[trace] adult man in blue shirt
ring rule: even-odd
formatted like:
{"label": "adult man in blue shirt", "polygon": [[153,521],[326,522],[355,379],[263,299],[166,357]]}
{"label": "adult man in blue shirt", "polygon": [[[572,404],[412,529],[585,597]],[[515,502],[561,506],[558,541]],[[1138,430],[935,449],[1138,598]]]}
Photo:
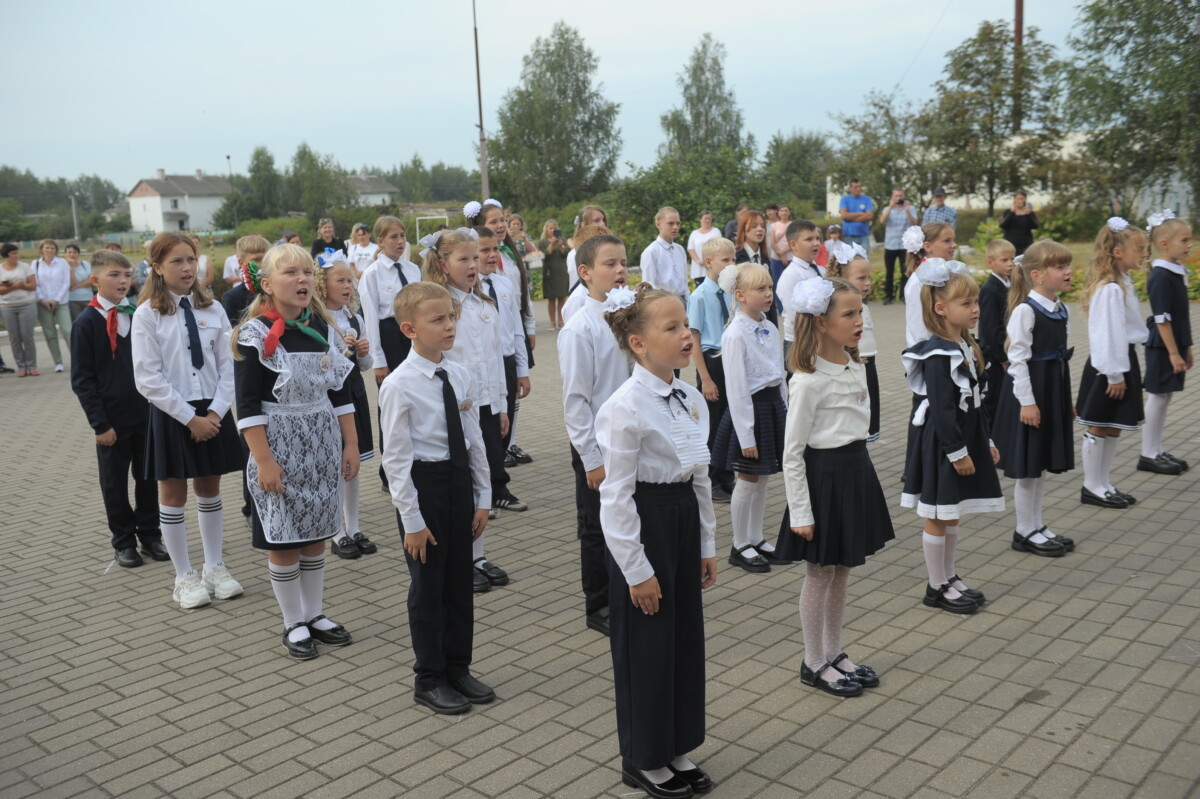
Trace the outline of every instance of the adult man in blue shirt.
{"label": "adult man in blue shirt", "polygon": [[870,224],[874,217],[874,204],[872,198],[862,193],[862,185],[860,180],[852,179],[848,187],[849,193],[842,197],[839,204],[840,217],[843,221],[842,227],[843,239],[850,243],[858,243],[869,253],[871,243]]}

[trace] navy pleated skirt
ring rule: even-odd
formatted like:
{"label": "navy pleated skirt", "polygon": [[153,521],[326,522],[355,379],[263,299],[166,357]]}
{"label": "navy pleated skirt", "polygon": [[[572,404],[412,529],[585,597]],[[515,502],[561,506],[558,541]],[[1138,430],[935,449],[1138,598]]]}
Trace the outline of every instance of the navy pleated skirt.
{"label": "navy pleated skirt", "polygon": [[742,447],[733,424],[731,414],[727,408],[718,428],[713,446],[712,459],[714,464],[722,464],[725,468],[742,474],[755,475],[771,475],[781,472],[786,420],[786,408],[778,386],[770,386],[753,394],[751,398],[754,411],[754,428],[755,444],[758,449],[758,458],[752,460],[742,456]]}
{"label": "navy pleated skirt", "polygon": [[[184,479],[221,475],[242,470],[246,464],[246,457],[231,413],[227,411],[222,419],[219,434],[204,442],[195,442],[188,428],[151,404],[146,439],[146,465],[144,478],[153,480]],[[206,415],[211,400],[190,401],[198,416]]]}

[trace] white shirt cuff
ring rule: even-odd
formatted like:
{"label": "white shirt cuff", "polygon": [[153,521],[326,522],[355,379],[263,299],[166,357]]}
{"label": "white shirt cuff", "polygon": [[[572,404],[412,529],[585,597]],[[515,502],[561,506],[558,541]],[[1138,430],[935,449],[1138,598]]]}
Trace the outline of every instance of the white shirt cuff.
{"label": "white shirt cuff", "polygon": [[354,413],[355,409],[353,404],[345,404],[347,405],[339,406],[334,408],[334,416],[340,416]]}
{"label": "white shirt cuff", "polygon": [[401,521],[405,534],[414,534],[426,528],[426,524],[421,513],[417,510],[410,514],[401,514]]}
{"label": "white shirt cuff", "polygon": [[[640,562],[623,575],[628,585],[632,586],[640,584],[655,576],[654,570],[652,566],[643,554],[639,559]],[[715,555],[715,543],[714,545],[714,557]]]}
{"label": "white shirt cuff", "polygon": [[963,459],[969,456],[968,448],[964,446],[958,450],[947,454],[947,458],[953,463]]}
{"label": "white shirt cuff", "polygon": [[243,431],[251,427],[260,426],[266,426],[268,419],[268,417],[264,415],[258,415],[237,420],[237,428],[239,431]]}

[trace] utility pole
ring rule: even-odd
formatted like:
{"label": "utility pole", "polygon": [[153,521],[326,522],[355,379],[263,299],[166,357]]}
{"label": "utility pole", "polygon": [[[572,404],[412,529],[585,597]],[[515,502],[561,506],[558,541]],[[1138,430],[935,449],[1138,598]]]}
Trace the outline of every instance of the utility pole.
{"label": "utility pole", "polygon": [[1014,21],[1014,37],[1013,88],[1013,134],[1021,132],[1023,111],[1022,104],[1022,71],[1023,49],[1023,0],[1015,0]]}
{"label": "utility pole", "polygon": [[71,201],[74,232],[74,237],[77,243],[80,238],[80,231],[77,212],[76,200],[78,193],[73,191],[70,196]]}
{"label": "utility pole", "polygon": [[238,215],[238,206],[236,189],[233,185],[233,175],[231,163],[231,155],[226,155],[229,175],[233,198],[233,205],[234,225],[235,229],[239,224]]}
{"label": "utility pole", "polygon": [[477,86],[479,142],[480,156],[481,198],[490,197],[488,170],[487,144],[483,121],[483,117],[478,34],[475,0],[472,0],[472,6]]}

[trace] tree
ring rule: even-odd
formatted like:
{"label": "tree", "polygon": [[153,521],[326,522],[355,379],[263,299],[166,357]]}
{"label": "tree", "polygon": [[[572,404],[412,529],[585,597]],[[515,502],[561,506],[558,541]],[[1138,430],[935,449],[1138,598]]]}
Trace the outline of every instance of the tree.
{"label": "tree", "polygon": [[472,179],[472,174],[462,167],[458,166],[450,166],[439,162],[430,167],[429,181],[431,190],[431,199],[437,202],[466,200],[471,197],[473,188],[477,184],[478,179]]}
{"label": "tree", "polygon": [[824,134],[794,131],[786,136],[777,132],[770,140],[763,158],[762,172],[765,185],[776,197],[792,197],[812,203],[814,208],[823,206],[826,190],[826,179],[832,158],[832,152]]}
{"label": "tree", "polygon": [[1074,124],[1086,130],[1085,159],[1101,164],[1110,177],[1106,187],[1108,199],[1129,205],[1141,186],[1160,187],[1179,175],[1189,190],[1193,210],[1200,206],[1200,100],[1200,31],[1196,0],[1126,0],[1115,13],[1111,2],[1088,0],[1081,5],[1075,34],[1068,40],[1076,52],[1073,62],[1066,66],[1068,115]]}
{"label": "tree", "polygon": [[358,199],[345,174],[332,156],[320,156],[303,141],[298,147],[293,157],[289,178],[289,202],[294,203],[290,208],[304,212],[309,219],[314,220],[329,213],[333,208],[356,205]]}
{"label": "tree", "polygon": [[276,168],[273,156],[264,146],[257,146],[252,153],[249,166],[249,189],[245,196],[240,198],[239,218],[272,218],[283,214],[283,180]]}
{"label": "tree", "polygon": [[726,89],[723,64],[725,56],[724,45],[714,40],[712,34],[706,32],[694,49],[688,62],[676,79],[682,93],[682,108],[673,109],[660,117],[660,123],[668,139],[660,149],[660,155],[669,153],[685,159],[694,154],[708,155],[714,149],[724,147],[734,151],[744,150],[753,155],[756,140],[752,134],[742,135],[744,125],[743,114],[737,105],[733,91]]}
{"label": "tree", "polygon": [[557,21],[547,38],[538,37],[524,57],[520,85],[506,93],[499,114],[499,132],[488,144],[492,183],[507,204],[518,206],[558,206],[605,191],[613,178],[622,139],[615,125],[619,105],[603,98],[602,85],[593,83],[598,61],[576,29]]}
{"label": "tree", "polygon": [[406,202],[429,201],[432,197],[432,191],[429,171],[418,154],[414,154],[410,162],[400,165],[393,178],[393,183],[398,189],[397,195],[400,200]]}
{"label": "tree", "polygon": [[[926,116],[928,138],[949,172],[947,183],[962,193],[982,194],[992,216],[999,195],[1021,188],[1037,166],[1054,160],[1061,146],[1061,133],[1056,115],[1058,92],[1053,76],[1054,48],[1038,39],[1036,27],[1027,30],[1021,52],[1016,54],[1014,36],[1005,21],[984,21],[975,36],[947,54],[948,60],[931,113]],[[1014,82],[1013,63],[1020,64],[1020,82]],[[1019,130],[1014,130],[1014,118],[1021,118]]]}

